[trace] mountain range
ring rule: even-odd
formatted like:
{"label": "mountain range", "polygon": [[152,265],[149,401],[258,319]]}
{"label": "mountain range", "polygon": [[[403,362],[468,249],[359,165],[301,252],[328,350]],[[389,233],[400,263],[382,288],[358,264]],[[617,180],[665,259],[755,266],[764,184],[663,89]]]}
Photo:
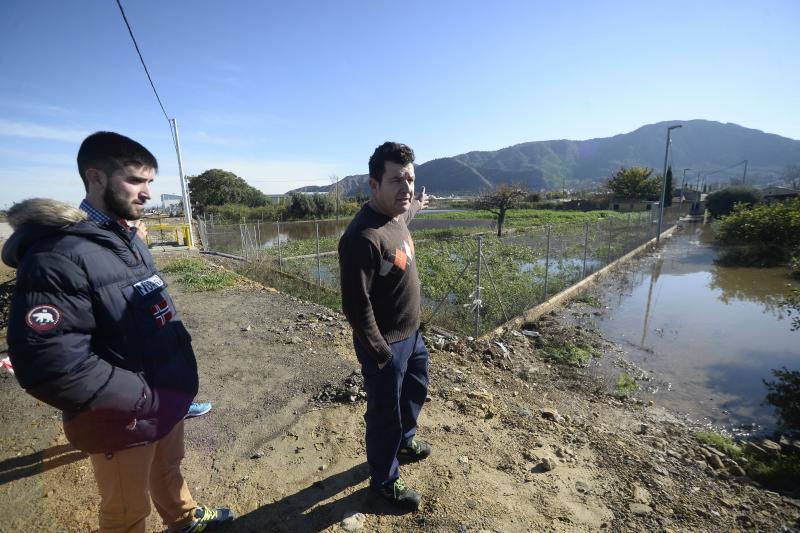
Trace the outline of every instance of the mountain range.
{"label": "mountain range", "polygon": [[[644,166],[654,168],[656,174],[660,174],[663,166],[667,127],[679,124],[683,127],[672,132],[671,162],[677,186],[685,173],[688,182],[703,176],[708,183],[742,180],[747,159],[747,182],[765,184],[778,179],[789,165],[800,165],[800,141],[733,124],[702,120],[675,120],[646,125],[631,132],[608,137],[585,140],[556,140],[528,142],[494,151],[476,151],[429,161],[416,166],[416,182],[424,186],[429,194],[442,195],[475,194],[501,183],[522,183],[532,190],[585,189],[602,185],[620,166]],[[344,195],[352,195],[359,191],[368,192],[367,174],[346,176],[338,183]],[[334,185],[304,187],[290,192],[326,192],[332,190]]]}

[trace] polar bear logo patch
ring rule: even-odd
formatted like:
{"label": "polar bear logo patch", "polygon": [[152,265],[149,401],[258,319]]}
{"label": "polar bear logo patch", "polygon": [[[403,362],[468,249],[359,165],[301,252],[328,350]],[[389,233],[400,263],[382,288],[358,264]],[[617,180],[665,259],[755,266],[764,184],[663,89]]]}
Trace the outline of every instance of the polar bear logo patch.
{"label": "polar bear logo patch", "polygon": [[59,309],[52,305],[39,305],[30,309],[26,315],[26,324],[32,329],[38,332],[43,332],[54,329],[61,324],[63,315]]}

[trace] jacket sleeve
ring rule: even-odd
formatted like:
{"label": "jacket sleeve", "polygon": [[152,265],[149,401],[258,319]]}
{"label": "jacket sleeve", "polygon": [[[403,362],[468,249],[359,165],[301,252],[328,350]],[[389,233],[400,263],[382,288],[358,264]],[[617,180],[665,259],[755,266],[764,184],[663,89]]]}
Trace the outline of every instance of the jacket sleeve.
{"label": "jacket sleeve", "polygon": [[368,350],[380,365],[392,359],[391,349],[381,333],[376,322],[370,296],[371,287],[380,263],[380,254],[371,242],[360,236],[356,236],[340,240],[339,252],[342,302],[342,309],[352,328],[355,336],[361,345]]}
{"label": "jacket sleeve", "polygon": [[406,224],[410,223],[410,222],[415,216],[421,208],[421,203],[419,199],[413,198],[409,209],[404,215],[405,220]]}
{"label": "jacket sleeve", "polygon": [[60,254],[50,252],[30,253],[20,265],[9,315],[8,337],[9,353],[18,381],[34,397],[62,411],[75,412],[87,409],[106,411],[112,417],[126,418],[140,413],[151,395],[144,380],[134,373],[112,365],[92,352],[91,335],[95,322],[90,289],[85,273],[77,264]]}

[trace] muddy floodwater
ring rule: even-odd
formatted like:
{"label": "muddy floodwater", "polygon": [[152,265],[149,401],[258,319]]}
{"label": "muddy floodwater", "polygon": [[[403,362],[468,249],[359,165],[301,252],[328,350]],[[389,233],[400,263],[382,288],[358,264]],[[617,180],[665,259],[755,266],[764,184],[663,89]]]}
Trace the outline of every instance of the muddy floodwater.
{"label": "muddy floodwater", "polygon": [[[688,225],[680,232],[675,234],[656,255],[631,264],[625,273],[602,286],[605,309],[595,322],[605,337],[621,345],[627,353],[625,360],[635,365],[627,368],[628,373],[642,381],[641,397],[686,415],[691,419],[737,432],[770,431],[775,425],[772,407],[763,403],[767,390],[762,380],[773,379],[771,369],[786,367],[791,370],[800,369],[800,331],[791,331],[791,320],[781,308],[780,301],[791,291],[786,285],[799,286],[789,277],[787,268],[737,268],[714,265],[717,251],[713,245],[713,230],[710,226]],[[623,371],[625,363],[607,358],[598,362],[594,371],[612,378]]]}

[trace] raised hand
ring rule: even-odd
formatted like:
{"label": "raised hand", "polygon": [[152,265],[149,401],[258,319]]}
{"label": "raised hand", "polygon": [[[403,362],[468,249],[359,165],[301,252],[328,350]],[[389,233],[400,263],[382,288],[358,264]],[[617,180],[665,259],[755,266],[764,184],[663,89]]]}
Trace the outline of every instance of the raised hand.
{"label": "raised hand", "polygon": [[422,186],[419,197],[418,199],[419,199],[421,205],[420,209],[425,209],[428,205],[429,197],[426,193],[425,190],[425,186]]}

